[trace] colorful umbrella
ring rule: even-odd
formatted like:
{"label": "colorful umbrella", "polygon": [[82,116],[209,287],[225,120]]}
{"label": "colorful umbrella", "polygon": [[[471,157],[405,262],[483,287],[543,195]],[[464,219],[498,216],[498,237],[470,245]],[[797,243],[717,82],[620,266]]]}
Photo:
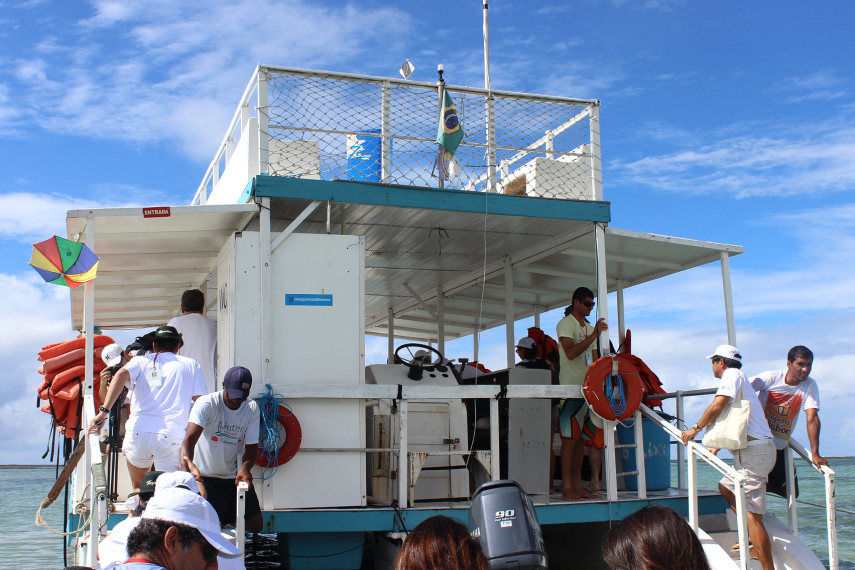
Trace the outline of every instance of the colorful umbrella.
{"label": "colorful umbrella", "polygon": [[33,252],[29,263],[42,277],[47,282],[74,288],[85,282],[95,278],[99,259],[85,244],[71,241],[58,236],[54,237],[39,243],[33,244]]}

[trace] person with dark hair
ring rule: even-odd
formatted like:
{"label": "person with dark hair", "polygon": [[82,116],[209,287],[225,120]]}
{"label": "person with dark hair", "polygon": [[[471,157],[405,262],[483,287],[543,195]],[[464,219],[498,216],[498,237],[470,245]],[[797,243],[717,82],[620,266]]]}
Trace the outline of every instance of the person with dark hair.
{"label": "person with dark hair", "polygon": [[135,357],[126,365],[117,371],[98,412],[90,424],[90,431],[95,429],[108,417],[109,411],[125,387],[132,393],[130,415],[126,423],[122,452],[125,456],[134,491],[139,491],[143,476],[153,465],[160,471],[175,471],[179,469],[179,449],[183,440],[192,402],[205,392],[206,388],[200,365],[195,361],[175,354],[182,343],[181,335],[174,327],[164,326],[156,329],[153,343],[154,353]]}
{"label": "person with dark hair", "polygon": [[114,567],[120,570],[211,570],[218,568],[218,556],[229,559],[239,557],[242,553],[220,534],[217,516],[213,508],[205,499],[191,491],[179,488],[170,488],[157,492],[149,502],[138,524],[130,533],[127,543],[127,551],[131,557],[125,562]]}
{"label": "person with dark hair", "polygon": [[657,505],[649,505],[626,517],[613,528],[606,537],[602,545],[603,561],[614,570],[711,570],[700,541],[687,522],[675,511],[668,507]]}
{"label": "person with dark hair", "polygon": [[[772,434],[762,412],[762,407],[755,391],[742,371],[742,357],[737,348],[730,345],[719,345],[714,354],[707,357],[712,361],[713,374],[721,382],[713,400],[696,424],[681,433],[681,439],[685,445],[705,428],[713,425],[718,417],[741,392],[742,399],[749,402],[750,410],[747,432],[747,446],[739,450],[733,450],[734,468],[744,479],[745,500],[749,535],[752,545],[752,556],[760,560],[763,570],[774,570],[772,559],[770,539],[763,523],[763,516],[766,511],[766,483],[768,474],[775,462],[775,447],[772,441]],[[719,481],[719,490],[731,507],[735,509],[734,483],[727,475]]]}
{"label": "person with dark hair", "polygon": [[522,337],[515,346],[516,355],[520,358],[519,362],[515,364],[515,367],[522,368],[542,369],[551,370],[551,367],[547,361],[539,357],[537,347],[535,340],[529,337]]}
{"label": "person with dark hair", "polygon": [[249,398],[252,381],[252,374],[246,367],[234,366],[225,373],[222,391],[201,396],[194,404],[190,414],[181,448],[181,466],[186,469],[188,461],[195,461],[211,502],[218,514],[222,527],[236,522],[236,486],[241,482],[245,482],[251,486],[246,495],[245,512],[246,530],[250,532],[260,532],[262,528],[262,514],[253,482],[251,470],[256,461],[259,437],[260,411],[257,403]]}
{"label": "person with dark hair", "polygon": [[[751,378],[752,386],[758,394],[777,449],[777,460],[770,474],[767,489],[782,496],[786,496],[786,479],[784,453],[799,416],[799,412],[804,409],[812,462],[818,467],[829,463],[819,452],[820,421],[819,416],[819,393],[817,383],[810,377],[814,356],[811,350],[804,346],[798,345],[791,348],[787,355],[786,369],[766,371]],[[797,478],[794,482],[798,496]]]}
{"label": "person with dark hair", "polygon": [[395,570],[488,570],[487,562],[478,542],[473,538],[464,524],[447,516],[437,515],[427,519],[415,527],[407,536],[395,560]]}
{"label": "person with dark hair", "polygon": [[207,387],[206,393],[216,392],[216,376],[215,365],[216,361],[217,331],[216,323],[204,316],[205,306],[205,300],[203,292],[197,288],[183,291],[180,304],[181,315],[170,320],[166,325],[174,327],[183,335],[184,344],[177,354],[194,359],[201,365]]}
{"label": "person with dark hair", "polygon": [[[559,418],[561,448],[562,499],[577,500],[597,497],[592,491],[599,491],[604,443],[602,423],[592,416],[584,398],[567,398],[562,405]],[[605,319],[601,318],[592,327],[586,319],[594,307],[593,291],[585,287],[579,287],[573,293],[571,306],[565,312],[566,316],[557,323],[556,332],[561,349],[559,353],[560,359],[559,382],[563,385],[582,386],[588,368],[595,360],[595,343],[600,333],[608,328]],[[584,489],[580,483],[586,442],[590,445],[589,456],[591,467],[591,491]]]}

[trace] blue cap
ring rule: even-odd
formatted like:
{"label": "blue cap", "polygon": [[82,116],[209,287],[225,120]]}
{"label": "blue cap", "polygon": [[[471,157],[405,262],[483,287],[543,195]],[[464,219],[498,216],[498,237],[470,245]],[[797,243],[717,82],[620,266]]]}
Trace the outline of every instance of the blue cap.
{"label": "blue cap", "polygon": [[244,399],[248,397],[252,383],[252,379],[251,372],[246,368],[242,366],[234,366],[227,371],[224,377],[223,386],[229,398],[236,399]]}

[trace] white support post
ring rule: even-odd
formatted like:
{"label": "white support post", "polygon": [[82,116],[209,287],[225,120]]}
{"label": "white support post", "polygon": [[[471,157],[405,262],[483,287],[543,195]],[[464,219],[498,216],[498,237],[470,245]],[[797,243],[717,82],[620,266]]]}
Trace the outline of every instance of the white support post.
{"label": "white support post", "polygon": [[601,156],[599,113],[599,103],[596,103],[590,107],[589,125],[591,144],[591,170],[592,188],[593,194],[591,199],[599,201],[603,199],[602,167]]}
{"label": "white support post", "polygon": [[392,84],[388,80],[383,82],[381,100],[381,182],[386,184],[390,183],[391,177],[391,107],[390,100],[391,90],[390,85]]}
{"label": "white support post", "polygon": [[[597,287],[597,318],[608,318],[608,304],[607,300],[608,288],[606,269],[605,228],[604,224],[595,223],[595,242]],[[600,333],[599,340],[601,353],[600,356],[603,356],[609,352],[609,339],[608,330],[605,330]]]}
{"label": "white support post", "polygon": [[643,423],[642,416],[640,411],[636,411],[634,422],[634,433],[636,446],[635,449],[635,458],[636,460],[638,499],[647,499],[646,480],[645,449],[645,444],[643,436]]}
{"label": "white support post", "polygon": [[490,399],[490,438],[491,460],[491,480],[497,480],[501,478],[500,467],[500,463],[499,410],[499,400],[495,397]]}
{"label": "white support post", "polygon": [[[84,401],[94,401],[94,321],[95,283],[91,279],[84,284],[84,302],[83,331],[85,335],[84,384]],[[90,492],[90,502],[89,507],[91,514],[90,529],[90,539],[87,545],[88,550],[87,554],[89,562],[94,563],[97,559],[99,532],[103,524],[101,518],[103,511],[96,503],[96,494],[97,480],[93,468],[93,453],[91,445],[87,445],[84,456],[87,476]],[[94,219],[88,217],[85,230],[85,245],[95,251],[95,238]],[[86,427],[84,423],[96,413],[92,403],[90,413],[84,413],[80,420],[85,431]],[[84,445],[85,441],[81,440],[77,445]],[[96,437],[89,440],[94,441]]]}
{"label": "white support post", "polygon": [[258,139],[259,157],[258,174],[269,174],[270,159],[269,154],[269,115],[268,88],[267,75],[266,71],[259,69],[258,74],[257,101],[258,103]]}
{"label": "white support post", "polygon": [[745,491],[743,481],[739,480],[735,486],[735,505],[737,524],[737,532],[740,558],[739,563],[740,570],[748,570],[750,561],[749,548],[749,539],[747,525],[745,498]]}
{"label": "white support post", "polygon": [[[677,456],[678,488],[682,489],[686,488],[686,474],[684,460],[685,462],[686,448],[682,445],[677,445]],[[678,390],[675,397],[676,403],[676,415],[681,425],[676,426],[681,430],[685,429],[684,414],[684,403],[682,391]]]}
{"label": "white support post", "polygon": [[394,313],[391,307],[387,311],[388,315],[387,338],[387,364],[394,364]]}
{"label": "white support post", "polygon": [[699,522],[698,503],[698,492],[697,469],[695,454],[691,441],[688,448],[687,470],[688,472],[688,521],[693,531],[697,534]]}
{"label": "white support post", "polygon": [[835,473],[830,469],[824,467],[822,471],[825,479],[826,507],[826,512],[827,532],[829,551],[829,570],[839,570],[838,538],[836,524]]}
{"label": "white support post", "polygon": [[473,362],[477,362],[479,355],[479,326],[475,326],[473,333]]}
{"label": "white support post", "polygon": [[496,168],[497,164],[495,132],[495,124],[494,103],[492,94],[488,91],[486,102],[486,126],[487,130],[486,134],[487,154],[488,185],[485,191],[492,192],[497,192],[497,177]]}
{"label": "white support post", "polygon": [[621,352],[621,347],[625,345],[626,337],[626,332],[624,308],[624,287],[625,283],[622,281],[617,281],[616,286],[617,318],[618,316],[618,346],[617,350]]}
{"label": "white support post", "polygon": [[545,135],[545,141],[544,146],[546,151],[545,155],[547,159],[554,159],[554,152],[553,154],[554,147],[554,131],[550,130],[546,130]]}
{"label": "white support post", "polygon": [[605,449],[604,458],[606,474],[606,491],[608,501],[613,502],[618,500],[616,459],[615,436],[616,422],[607,420],[604,420],[604,437]]}
{"label": "white support post", "polygon": [[792,454],[792,450],[788,445],[785,450],[786,495],[787,497],[788,519],[788,528],[793,535],[798,535],[797,507],[795,489],[795,475],[793,458]]}
{"label": "white support post", "polygon": [[[262,304],[262,315],[269,315],[273,313],[271,252],[270,229],[270,197],[262,197],[261,202],[261,207],[259,211],[259,222],[260,242],[259,255],[260,267],[259,274],[260,296]],[[259,332],[261,340],[260,344],[262,381],[258,383],[262,386],[271,381],[272,363],[272,356],[271,343],[273,336],[273,318],[263,318]]]}
{"label": "white support post", "polygon": [[736,346],[736,338],[731,285],[729,262],[729,257],[727,251],[721,251],[721,266],[726,319],[728,342],[731,346]]}
{"label": "white support post", "polygon": [[398,508],[406,508],[408,505],[408,475],[409,471],[408,448],[408,412],[406,399],[398,400],[399,419],[400,425],[399,434],[399,444],[398,467],[397,473],[398,481]]}
{"label": "white support post", "polygon": [[236,504],[235,533],[235,545],[241,552],[241,559],[245,559],[245,523],[246,501],[246,493],[248,492],[249,486],[246,482],[242,481],[237,485]]}
{"label": "white support post", "polygon": [[510,257],[505,255],[504,262],[505,309],[506,345],[507,368],[512,368],[515,362],[514,355],[514,347],[515,343],[514,334],[514,310],[513,295],[514,285],[513,270]]}
{"label": "white support post", "polygon": [[541,295],[536,293],[535,298],[534,321],[534,327],[540,328],[540,315],[543,309],[541,305]]}
{"label": "white support post", "polygon": [[437,321],[437,349],[445,356],[445,339],[444,306],[444,295],[441,284],[438,284],[437,289],[436,303]]}

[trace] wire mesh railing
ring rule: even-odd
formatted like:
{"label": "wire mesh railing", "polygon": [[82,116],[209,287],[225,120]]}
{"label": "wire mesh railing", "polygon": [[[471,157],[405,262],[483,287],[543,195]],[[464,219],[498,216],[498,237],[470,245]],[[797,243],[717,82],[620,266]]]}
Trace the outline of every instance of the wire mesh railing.
{"label": "wire mesh railing", "polygon": [[[256,70],[217,153],[192,203],[205,203],[221,183],[244,186],[255,173],[324,180],[351,180],[421,187],[440,186],[433,172],[438,150],[436,139],[439,116],[438,88],[435,84],[358,75],[262,66]],[[459,168],[444,184],[445,188],[578,200],[600,200],[598,101],[584,100],[478,89],[446,85],[465,134],[454,156]]]}

